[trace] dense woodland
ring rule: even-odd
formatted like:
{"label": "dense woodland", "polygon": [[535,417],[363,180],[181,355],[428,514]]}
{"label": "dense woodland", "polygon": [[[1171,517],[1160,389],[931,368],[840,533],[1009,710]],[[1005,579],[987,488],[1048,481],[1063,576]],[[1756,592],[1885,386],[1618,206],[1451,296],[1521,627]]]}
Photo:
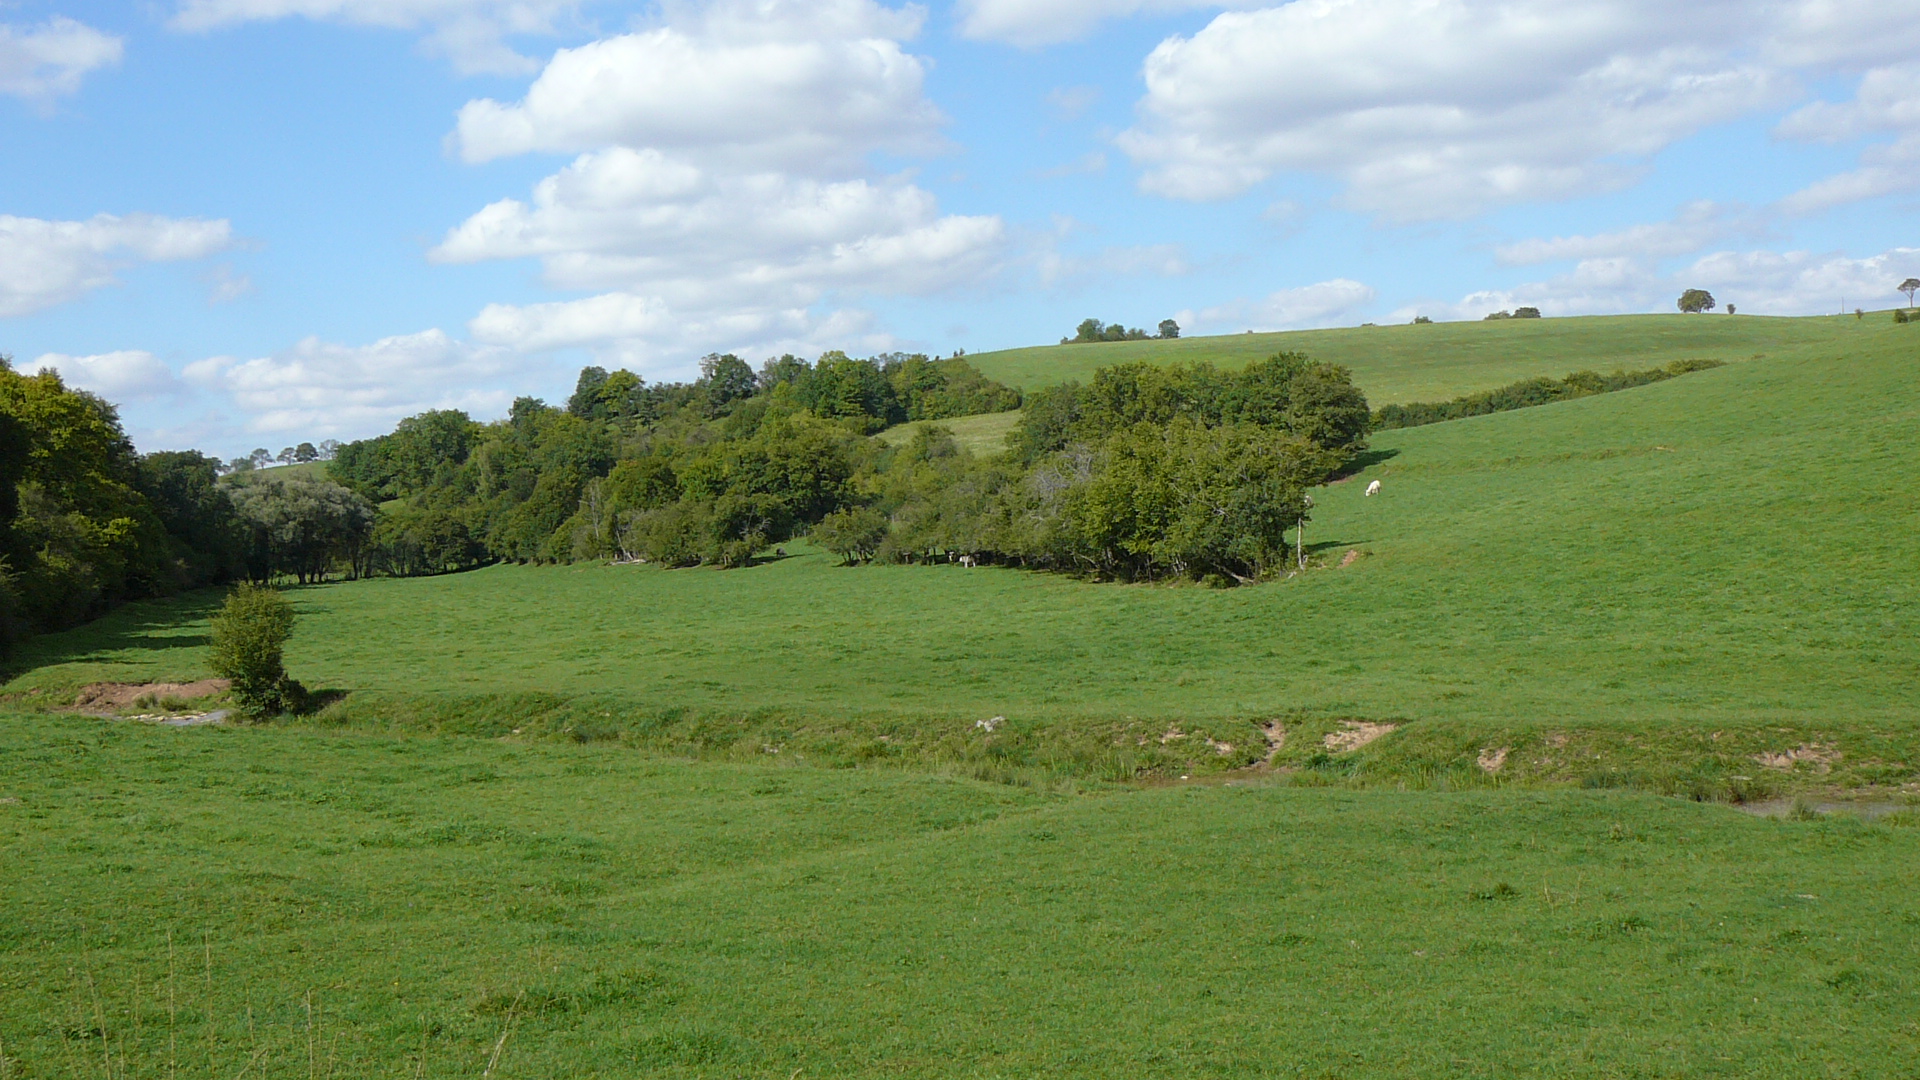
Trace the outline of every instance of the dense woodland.
{"label": "dense woodland", "polygon": [[[754,369],[733,355],[707,357],[697,382],[649,384],[631,372],[586,368],[564,408],[522,397],[503,420],[483,424],[458,411],[432,411],[403,420],[391,434],[339,446],[324,468],[256,468],[189,451],[137,454],[110,402],[65,385],[56,373],[21,374],[0,358],[0,627],[5,640],[73,625],[126,601],[231,581],[444,573],[501,561],[621,560],[737,568],[786,539],[807,533],[847,562],[973,559],[1127,580],[1185,577],[1224,583],[1256,580],[1286,561],[1285,532],[1300,520],[1304,494],[1363,446],[1370,414],[1343,369],[1284,354],[1232,374],[1205,365],[1122,365],[1030,397],[987,379],[964,360],[888,355],[860,361],[833,351],[812,362],[786,355]],[[1006,411],[1027,406],[1005,454],[976,459],[937,424],[923,425],[900,446],[871,436],[896,424]]]}
{"label": "dense woodland", "polygon": [[457,412],[432,412],[405,420],[392,434],[343,446],[329,467],[335,479],[382,507],[365,572],[434,573],[497,561],[639,560],[671,566],[742,566],[769,546],[806,532],[849,562],[942,560],[958,556],[1131,580],[1172,576],[1252,581],[1285,560],[1284,532],[1299,520],[1303,495],[1362,445],[1369,421],[1366,403],[1343,369],[1284,355],[1231,374],[1203,364],[1162,368],[1140,364],[1103,369],[1089,385],[1069,384],[1034,395],[1005,455],[975,459],[938,425],[923,426],[901,446],[868,437],[900,420],[934,420],[1017,407],[1019,393],[987,380],[964,361],[891,356],[861,361],[831,352],[815,364],[785,356],[754,372],[734,356],[709,357],[698,383],[649,386],[630,373],[587,368],[565,409],[522,398],[504,421],[482,425]]}

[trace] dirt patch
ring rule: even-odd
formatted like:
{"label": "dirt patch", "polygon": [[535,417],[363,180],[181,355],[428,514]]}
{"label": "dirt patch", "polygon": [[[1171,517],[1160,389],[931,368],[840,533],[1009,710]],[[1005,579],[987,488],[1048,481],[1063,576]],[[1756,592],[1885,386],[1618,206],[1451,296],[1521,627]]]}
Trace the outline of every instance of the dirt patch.
{"label": "dirt patch", "polygon": [[1269,750],[1264,759],[1265,764],[1271,765],[1284,746],[1287,732],[1284,726],[1280,721],[1276,720],[1263,725],[1261,729]]}
{"label": "dirt patch", "polygon": [[1351,549],[1345,553],[1339,565],[1340,568],[1346,568],[1363,557],[1363,553],[1358,549]]}
{"label": "dirt patch", "polygon": [[1342,730],[1325,735],[1323,745],[1332,752],[1339,753],[1354,751],[1396,730],[1398,724],[1342,721]]}
{"label": "dirt patch", "polygon": [[1818,744],[1803,744],[1795,749],[1781,753],[1763,753],[1754,755],[1753,760],[1767,768],[1789,770],[1799,763],[1812,763],[1820,773],[1829,771],[1832,763],[1842,755],[1831,747]]}
{"label": "dirt patch", "polygon": [[1174,741],[1188,738],[1187,734],[1175,727],[1169,729],[1159,737],[1159,742],[1164,745]]}
{"label": "dirt patch", "polygon": [[163,683],[131,684],[117,683],[100,683],[88,685],[81,690],[74,704],[76,708],[115,709],[131,707],[143,701],[156,702],[163,700],[193,701],[227,691],[230,687],[229,681],[222,679],[205,679],[185,684]]}
{"label": "dirt patch", "polygon": [[1207,745],[1215,751],[1218,755],[1225,756],[1231,754],[1235,748],[1234,744],[1226,742],[1219,742],[1209,737],[1206,740]]}
{"label": "dirt patch", "polygon": [[1498,772],[1504,765],[1510,751],[1507,746],[1497,748],[1483,748],[1478,755],[1476,762],[1479,768],[1490,774]]}

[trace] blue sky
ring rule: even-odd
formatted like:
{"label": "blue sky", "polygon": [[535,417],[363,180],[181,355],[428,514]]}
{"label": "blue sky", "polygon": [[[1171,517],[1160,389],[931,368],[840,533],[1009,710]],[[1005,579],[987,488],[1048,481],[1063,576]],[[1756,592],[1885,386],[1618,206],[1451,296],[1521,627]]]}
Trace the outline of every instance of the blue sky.
{"label": "blue sky", "polygon": [[1903,303],[1893,287],[1920,267],[1920,0],[1696,3],[1683,21],[1652,0],[1495,4],[1466,0],[964,0],[920,6],[868,0],[168,0],[116,5],[0,1],[0,350],[117,400],[141,449],[195,447],[226,456],[307,439],[364,437],[426,407],[460,407],[492,419],[519,393],[563,398],[583,363],[628,367],[652,380],[688,378],[705,352],[974,351],[1055,340],[1087,315],[1149,327],[1172,316],[1191,334],[1464,317],[1531,303],[1550,315],[1668,310],[1680,289],[1698,285],[1752,313],[1798,314]]}

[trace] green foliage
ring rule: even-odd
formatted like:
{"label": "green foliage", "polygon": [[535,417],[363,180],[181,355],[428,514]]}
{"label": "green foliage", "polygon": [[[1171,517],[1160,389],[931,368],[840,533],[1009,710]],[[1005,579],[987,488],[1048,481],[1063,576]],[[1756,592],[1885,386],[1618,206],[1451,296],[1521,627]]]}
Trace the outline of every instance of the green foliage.
{"label": "green foliage", "polygon": [[336,564],[343,561],[357,573],[364,571],[366,546],[374,531],[375,512],[365,499],[343,486],[322,479],[255,475],[230,485],[232,503],[251,540],[247,558],[250,578],[264,582],[276,575],[292,575],[302,583],[321,581]]}
{"label": "green foliage", "polygon": [[[1122,323],[1104,324],[1098,319],[1089,318],[1078,324],[1074,337],[1062,339],[1062,344],[1073,344],[1147,340],[1152,336],[1142,329],[1125,327]],[[1171,320],[1166,320],[1161,325],[1160,338],[1178,337],[1178,326]],[[1171,323],[1174,333],[1168,335],[1165,330]]]}
{"label": "green foliage", "polygon": [[208,664],[215,674],[231,681],[231,690],[240,710],[255,720],[299,710],[306,702],[305,688],[286,674],[282,652],[294,626],[295,612],[284,596],[274,589],[242,583],[233,591],[210,621]]}
{"label": "green foliage", "polygon": [[1364,397],[1352,384],[1347,370],[1292,354],[1279,354],[1231,373],[1204,362],[1159,367],[1141,362],[1097,369],[1090,384],[1065,383],[1030,396],[1021,425],[1008,440],[1016,455],[1030,461],[1077,443],[1091,444],[1110,433],[1141,423],[1165,425],[1182,416],[1206,426],[1243,422],[1298,435],[1320,447],[1344,452],[1362,448],[1370,420]]}
{"label": "green foliage", "polygon": [[1682,313],[1695,314],[1710,311],[1716,306],[1716,302],[1710,292],[1702,289],[1690,288],[1683,292],[1676,303]]}
{"label": "green foliage", "polygon": [[1181,335],[1181,330],[1177,322],[1172,319],[1166,319],[1159,323],[1157,337],[1163,340],[1178,339]]}
{"label": "green foliage", "polygon": [[1498,389],[1464,396],[1448,402],[1388,404],[1374,414],[1374,427],[1379,430],[1404,428],[1541,405],[1651,384],[1684,374],[1723,366],[1720,361],[1708,359],[1679,360],[1662,367],[1633,372],[1618,371],[1605,376],[1590,371],[1576,372],[1559,379],[1543,378],[1527,379]]}
{"label": "green foliage", "polygon": [[1909,307],[1913,305],[1915,293],[1920,291],[1920,278],[1910,277],[1897,286],[1897,291],[1907,294],[1909,301]]}
{"label": "green foliage", "polygon": [[[1523,306],[1510,311],[1504,310],[1488,314],[1484,317],[1483,321],[1496,321],[1512,319],[1536,319],[1541,318],[1541,312],[1537,307]],[[1416,317],[1416,322],[1420,321]]]}
{"label": "green foliage", "polygon": [[839,557],[847,565],[872,560],[886,539],[890,524],[886,517],[870,507],[848,507],[828,514],[810,529],[809,538],[824,549]]}

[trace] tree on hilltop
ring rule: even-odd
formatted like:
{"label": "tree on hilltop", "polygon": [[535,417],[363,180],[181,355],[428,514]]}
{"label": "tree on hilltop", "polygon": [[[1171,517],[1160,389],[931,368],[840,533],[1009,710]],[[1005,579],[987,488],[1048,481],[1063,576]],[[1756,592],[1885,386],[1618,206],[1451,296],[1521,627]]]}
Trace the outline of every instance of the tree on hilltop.
{"label": "tree on hilltop", "polygon": [[1898,291],[1905,293],[1908,297],[1910,310],[1914,305],[1914,296],[1916,291],[1920,291],[1920,278],[1909,277],[1898,286]]}
{"label": "tree on hilltop", "polygon": [[1162,339],[1176,339],[1180,337],[1180,328],[1177,322],[1171,318],[1161,321],[1158,327],[1158,336]]}
{"label": "tree on hilltop", "polygon": [[1716,302],[1709,291],[1701,289],[1691,288],[1684,291],[1677,302],[1678,309],[1684,313],[1700,313],[1712,310],[1716,306]]}

